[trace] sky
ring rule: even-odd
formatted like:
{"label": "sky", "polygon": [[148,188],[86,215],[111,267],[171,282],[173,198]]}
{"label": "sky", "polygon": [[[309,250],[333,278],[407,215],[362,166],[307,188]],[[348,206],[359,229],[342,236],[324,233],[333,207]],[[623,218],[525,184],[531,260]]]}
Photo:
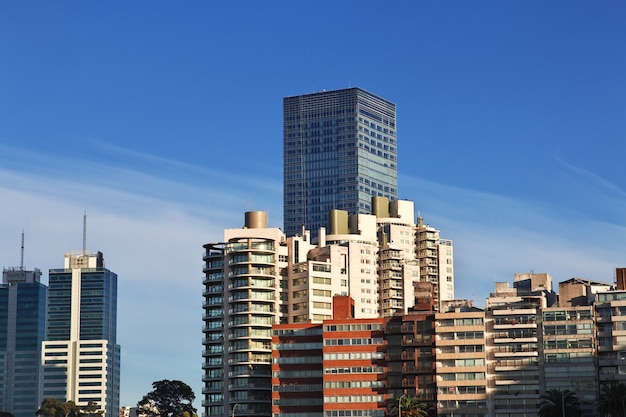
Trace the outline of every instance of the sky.
{"label": "sky", "polygon": [[82,248],[83,214],[87,213],[87,250],[103,252],[106,266],[118,274],[118,342],[122,348],[121,405],[135,405],[158,379],[179,379],[193,387],[199,411],[202,394],[202,244],[222,241],[224,228],[242,228],[245,210],[266,210],[270,227],[282,227],[282,99],[286,96],[359,86],[397,104],[399,198],[413,200],[423,218],[454,243],[456,298],[473,298],[480,307],[497,281],[512,281],[515,272],[548,272],[556,283],[574,277],[613,282],[615,268],[626,266],[626,41],[626,1],[368,1],[231,1],[37,2],[0,0],[0,266],[9,267],[21,264],[21,233],[25,235],[24,266],[44,270],[62,267],[65,253]]}

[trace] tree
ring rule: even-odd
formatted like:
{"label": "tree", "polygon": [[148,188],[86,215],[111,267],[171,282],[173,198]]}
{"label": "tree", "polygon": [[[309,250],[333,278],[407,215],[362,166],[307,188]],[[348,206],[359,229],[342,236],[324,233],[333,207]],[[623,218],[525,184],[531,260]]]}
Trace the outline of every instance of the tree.
{"label": "tree", "polygon": [[626,385],[622,382],[618,383],[615,381],[608,383],[602,384],[600,388],[600,393],[597,404],[597,410],[600,416],[605,417],[611,417],[626,416],[626,408],[624,407],[626,399]]}
{"label": "tree", "polygon": [[416,397],[407,397],[403,395],[399,398],[398,402],[400,406],[400,414],[398,411],[398,404],[393,404],[389,412],[389,417],[426,417],[429,415],[428,410],[428,404],[421,401]]}
{"label": "tree", "polygon": [[14,417],[14,415],[12,413],[3,411],[0,411],[0,417]]}
{"label": "tree", "polygon": [[153,390],[144,396],[142,400],[137,403],[139,411],[149,417],[197,417],[196,410],[192,404],[195,399],[195,395],[190,387],[182,381],[174,380],[162,380],[153,382]]}
{"label": "tree", "polygon": [[78,417],[80,413],[80,408],[73,401],[63,402],[53,398],[46,398],[41,402],[41,407],[37,410],[35,414],[40,417]]}
{"label": "tree", "polygon": [[101,416],[104,412],[99,406],[96,402],[90,401],[89,401],[87,405],[81,408],[81,416],[79,417],[97,417]]}
{"label": "tree", "polygon": [[539,417],[581,417],[581,412],[580,403],[575,393],[566,389],[562,391],[558,389],[551,389],[539,398],[541,398],[540,408],[538,414]]}

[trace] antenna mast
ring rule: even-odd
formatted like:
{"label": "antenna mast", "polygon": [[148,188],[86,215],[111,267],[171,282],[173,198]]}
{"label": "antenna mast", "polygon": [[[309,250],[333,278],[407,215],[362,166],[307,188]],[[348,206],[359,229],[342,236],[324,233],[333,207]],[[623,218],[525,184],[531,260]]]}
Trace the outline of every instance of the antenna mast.
{"label": "antenna mast", "polygon": [[21,257],[20,270],[23,271],[24,271],[24,231],[22,231],[21,240]]}
{"label": "antenna mast", "polygon": [[87,254],[86,253],[86,243],[87,225],[87,219],[86,212],[84,213],[83,222],[83,255]]}

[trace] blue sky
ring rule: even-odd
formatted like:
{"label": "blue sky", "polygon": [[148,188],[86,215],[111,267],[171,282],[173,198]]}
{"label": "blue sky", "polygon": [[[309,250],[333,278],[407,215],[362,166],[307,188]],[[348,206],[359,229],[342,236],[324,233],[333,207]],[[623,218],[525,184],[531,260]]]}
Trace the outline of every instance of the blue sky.
{"label": "blue sky", "polygon": [[25,265],[45,270],[62,266],[64,253],[82,247],[82,214],[88,212],[88,249],[103,252],[108,267],[119,275],[119,342],[122,346],[122,405],[133,405],[160,379],[182,379],[201,397],[202,243],[222,240],[223,228],[241,227],[246,209],[268,210],[270,226],[282,226],[282,97],[359,85],[398,104],[399,195],[415,202],[426,222],[440,229],[443,237],[454,240],[457,295],[482,305],[495,281],[511,281],[514,272],[550,272],[557,282],[574,276],[611,282],[615,267],[626,266],[626,177],[623,173],[626,153],[626,3],[619,1],[439,1],[373,2],[369,1],[177,2],[151,1],[120,2],[0,2],[0,265],[20,265],[20,232],[26,233]]}

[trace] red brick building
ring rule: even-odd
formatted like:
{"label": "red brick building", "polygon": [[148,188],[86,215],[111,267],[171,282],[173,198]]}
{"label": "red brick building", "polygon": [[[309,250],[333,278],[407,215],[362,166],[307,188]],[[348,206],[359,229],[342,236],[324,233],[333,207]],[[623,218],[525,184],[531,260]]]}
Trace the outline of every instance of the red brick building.
{"label": "red brick building", "polygon": [[321,324],[306,323],[273,325],[272,380],[272,414],[276,417],[295,417],[299,415],[333,417],[384,417],[387,399],[385,381],[386,374],[383,318],[353,319],[353,301],[348,297],[334,297],[333,320],[326,320]]}

